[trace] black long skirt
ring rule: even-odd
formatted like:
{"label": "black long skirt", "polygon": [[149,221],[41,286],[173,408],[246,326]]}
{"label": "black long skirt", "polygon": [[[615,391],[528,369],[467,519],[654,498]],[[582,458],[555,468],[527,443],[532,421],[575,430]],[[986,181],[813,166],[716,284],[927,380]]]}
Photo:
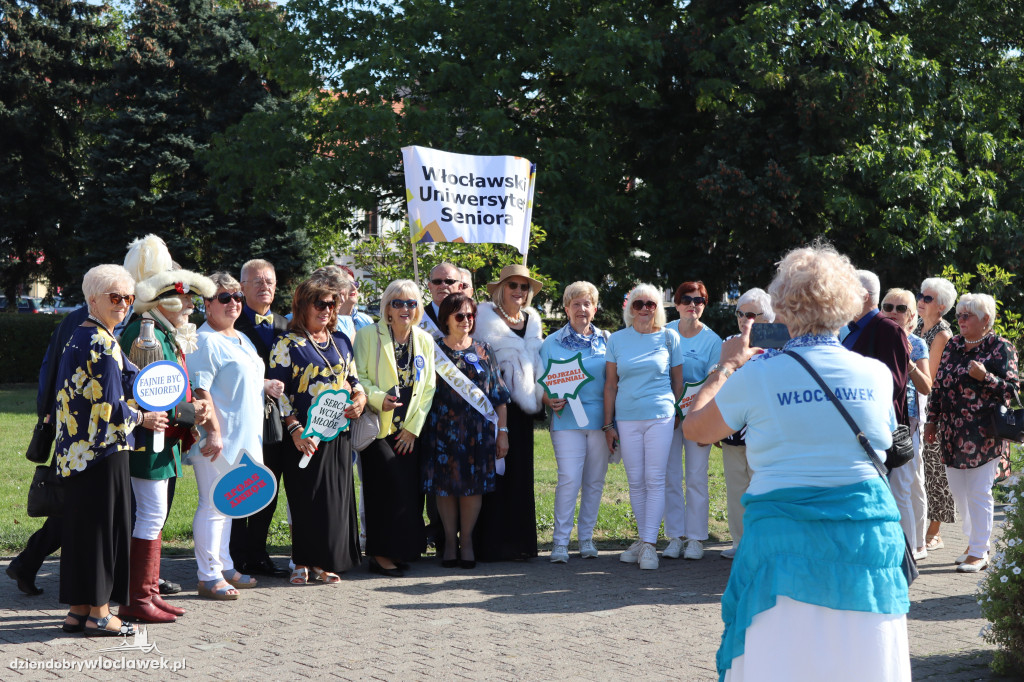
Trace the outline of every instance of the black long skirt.
{"label": "black long skirt", "polygon": [[523,560],[538,556],[534,486],[534,464],[533,417],[523,411],[513,402],[507,406],[509,437],[509,451],[505,459],[505,475],[496,477],[496,490],[483,496],[481,512],[473,534],[474,550],[477,561],[492,561]]}
{"label": "black long skirt", "polygon": [[419,454],[419,438],[412,451],[401,456],[394,451],[395,439],[393,435],[375,441],[361,453],[366,521],[366,556],[382,556],[398,561],[411,561],[419,558],[426,548],[426,534],[422,514],[424,502]]}
{"label": "black long skirt", "polygon": [[92,463],[82,472],[63,480],[65,507],[61,551],[59,601],[63,604],[100,606],[112,602],[123,604],[128,603],[129,561],[131,522],[131,490],[128,451],[119,451]]}
{"label": "black long skirt", "polygon": [[310,567],[318,567],[326,571],[341,573],[360,563],[357,512],[355,498],[350,439],[346,432],[331,441],[320,443],[306,468],[299,469],[301,455],[292,442],[282,445],[284,456],[283,478],[292,520],[292,558],[295,564]]}

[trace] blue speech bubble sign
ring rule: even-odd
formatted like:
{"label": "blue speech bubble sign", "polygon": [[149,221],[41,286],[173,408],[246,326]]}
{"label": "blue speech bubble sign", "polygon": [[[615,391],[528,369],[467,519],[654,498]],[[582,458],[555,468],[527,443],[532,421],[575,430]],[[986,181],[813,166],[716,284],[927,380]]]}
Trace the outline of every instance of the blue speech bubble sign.
{"label": "blue speech bubble sign", "polygon": [[138,373],[132,388],[136,402],[145,410],[156,412],[168,411],[184,399],[188,385],[188,379],[182,367],[175,362],[163,360],[149,364]]}
{"label": "blue speech bubble sign", "polygon": [[254,460],[244,449],[237,464],[221,476],[215,484],[211,493],[211,502],[220,513],[232,518],[242,518],[250,516],[265,508],[274,498],[277,488],[276,477],[268,468]]}

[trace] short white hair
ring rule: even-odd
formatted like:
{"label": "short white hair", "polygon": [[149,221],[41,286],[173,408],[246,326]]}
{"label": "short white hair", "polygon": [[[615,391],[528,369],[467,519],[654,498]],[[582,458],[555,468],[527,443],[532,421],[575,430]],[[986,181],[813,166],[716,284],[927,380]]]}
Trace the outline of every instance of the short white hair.
{"label": "short white hair", "polygon": [[749,303],[758,306],[759,310],[762,314],[765,322],[772,323],[775,321],[775,313],[772,307],[770,295],[762,289],[758,288],[752,288],[742,294],[737,301],[737,308]]}
{"label": "short white hair", "polygon": [[121,265],[111,264],[104,264],[93,267],[83,276],[82,288],[83,294],[87,302],[92,298],[98,295],[110,292],[125,294],[134,294],[135,288],[135,281],[130,272]]}
{"label": "short white hair", "polygon": [[922,281],[920,291],[930,290],[936,293],[936,301],[942,310],[943,315],[947,313],[953,306],[956,301],[957,295],[956,289],[950,281],[941,277],[931,277]]}
{"label": "short white hair", "polygon": [[866,292],[870,296],[873,303],[878,304],[880,297],[880,281],[878,276],[873,272],[866,270],[857,270],[856,274]]}
{"label": "short white hair", "polygon": [[662,291],[650,284],[642,283],[634,287],[628,294],[623,312],[623,318],[627,327],[632,326],[634,318],[634,314],[632,308],[632,303],[637,299],[641,297],[651,300],[657,303],[655,310],[653,325],[655,329],[660,329],[665,327],[666,323],[666,314],[664,310],[664,295]]}
{"label": "short white hair", "polygon": [[975,314],[979,319],[983,321],[987,318],[987,322],[985,322],[985,332],[990,331],[994,325],[996,310],[996,304],[995,300],[991,295],[985,294],[980,294],[968,293],[961,296],[957,305],[957,313],[966,312]]}

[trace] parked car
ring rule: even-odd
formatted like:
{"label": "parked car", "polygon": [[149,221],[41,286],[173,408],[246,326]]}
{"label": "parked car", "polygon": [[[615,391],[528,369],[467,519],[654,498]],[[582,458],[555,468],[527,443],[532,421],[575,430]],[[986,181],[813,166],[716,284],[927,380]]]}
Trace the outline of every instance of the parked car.
{"label": "parked car", "polygon": [[[44,306],[41,298],[23,296],[18,298],[18,312],[34,314],[43,313],[52,314],[53,310],[52,306]],[[8,302],[6,296],[0,296],[0,311],[6,311],[8,307]]]}
{"label": "parked car", "polygon": [[70,297],[56,296],[54,300],[53,312],[57,314],[67,314],[85,305],[84,301],[76,300]]}

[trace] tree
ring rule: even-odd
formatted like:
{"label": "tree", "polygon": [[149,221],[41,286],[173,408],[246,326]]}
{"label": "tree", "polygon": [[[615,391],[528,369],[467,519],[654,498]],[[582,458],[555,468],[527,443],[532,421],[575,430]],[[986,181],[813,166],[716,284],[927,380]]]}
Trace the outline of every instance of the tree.
{"label": "tree", "polygon": [[[84,178],[85,126],[97,84],[108,60],[117,26],[105,7],[78,0],[0,0],[0,131],[0,203],[3,207],[3,223],[0,232],[0,287],[12,303],[19,287],[35,280],[64,281],[73,250],[67,249],[70,235],[80,216],[82,183]],[[8,310],[17,311],[16,305],[9,305]]]}

